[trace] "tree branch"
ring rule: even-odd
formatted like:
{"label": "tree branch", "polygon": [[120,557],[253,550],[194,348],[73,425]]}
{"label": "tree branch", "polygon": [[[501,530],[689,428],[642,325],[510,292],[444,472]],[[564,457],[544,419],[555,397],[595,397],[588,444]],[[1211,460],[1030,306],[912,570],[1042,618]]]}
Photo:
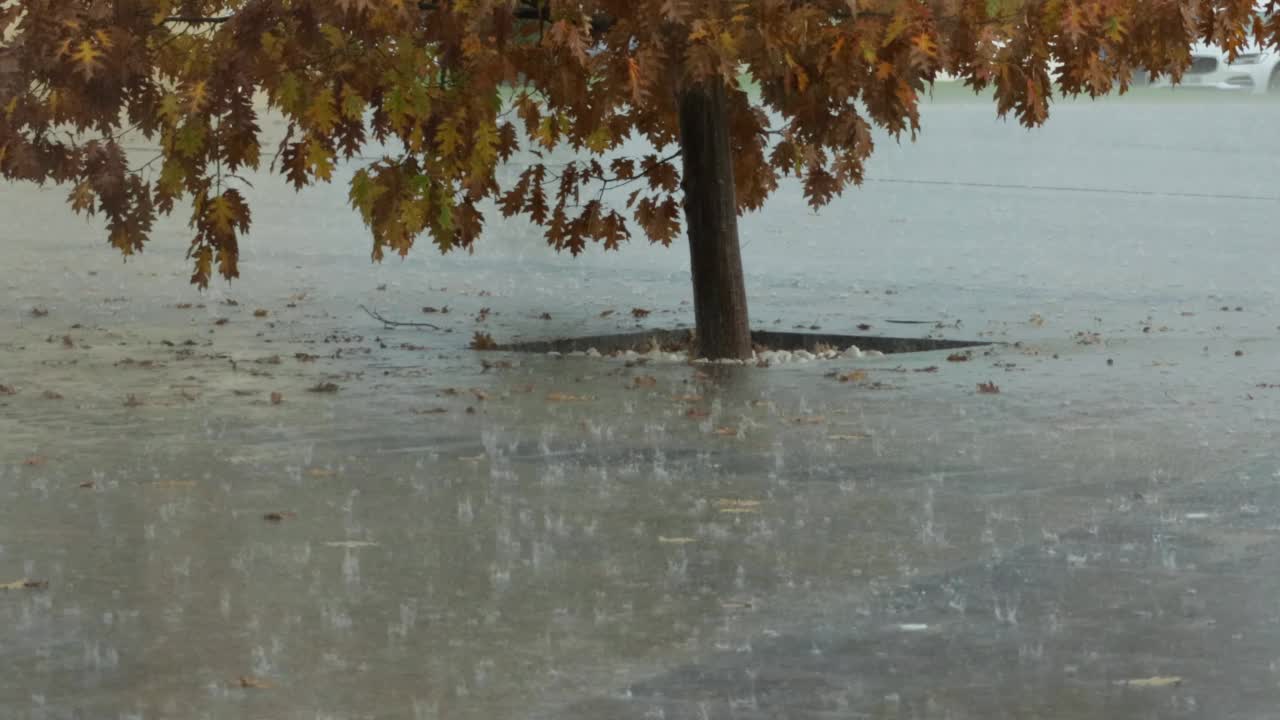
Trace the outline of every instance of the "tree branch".
{"label": "tree branch", "polygon": [[385,326],[390,327],[404,326],[411,327],[427,327],[441,332],[444,329],[431,323],[419,322],[409,322],[390,320],[362,305],[357,306],[376,320],[383,322]]}

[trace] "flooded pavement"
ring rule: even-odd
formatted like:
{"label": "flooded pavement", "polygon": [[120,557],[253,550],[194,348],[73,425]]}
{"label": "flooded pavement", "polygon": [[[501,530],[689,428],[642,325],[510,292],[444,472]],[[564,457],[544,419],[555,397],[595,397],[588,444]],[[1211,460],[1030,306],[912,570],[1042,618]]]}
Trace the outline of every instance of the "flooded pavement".
{"label": "flooded pavement", "polygon": [[[1273,223],[1280,214],[1280,104],[1067,104],[1037,133],[992,121],[986,104],[931,107],[918,145],[881,144],[867,186],[815,217],[788,188],[743,229],[755,324],[764,329],[1000,340],[962,361],[942,352],[740,369],[476,353],[465,348],[476,330],[506,341],[690,323],[685,252],[637,246],[575,261],[550,255],[519,225],[495,225],[475,257],[436,257],[425,247],[405,261],[367,264],[368,242],[339,185],[296,196],[271,179],[256,182],[255,230],[241,264],[246,278],[203,295],[188,287],[181,223],[167,225],[144,255],[123,265],[92,228],[66,215],[60,190],[0,187],[9,251],[0,287],[0,489],[0,586],[29,579],[48,586],[0,589],[0,718],[107,718],[926,718],[1267,717],[1280,703],[1280,441],[1280,295]],[[361,303],[397,319],[437,323],[448,332],[383,326],[357,308]]]}

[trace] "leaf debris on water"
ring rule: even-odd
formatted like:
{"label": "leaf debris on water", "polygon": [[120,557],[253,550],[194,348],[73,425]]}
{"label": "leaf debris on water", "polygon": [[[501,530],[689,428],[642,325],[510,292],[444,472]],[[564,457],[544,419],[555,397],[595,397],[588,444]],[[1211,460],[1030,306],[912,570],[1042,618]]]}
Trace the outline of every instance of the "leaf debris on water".
{"label": "leaf debris on water", "polygon": [[478,351],[492,351],[498,349],[498,344],[489,333],[476,331],[470,343],[470,349]]}

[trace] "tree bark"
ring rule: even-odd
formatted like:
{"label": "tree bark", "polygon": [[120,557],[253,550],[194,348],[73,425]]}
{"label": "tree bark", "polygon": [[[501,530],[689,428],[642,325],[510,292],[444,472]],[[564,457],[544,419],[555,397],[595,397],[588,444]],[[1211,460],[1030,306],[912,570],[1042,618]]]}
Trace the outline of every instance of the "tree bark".
{"label": "tree bark", "polygon": [[690,250],[698,355],[712,359],[749,359],[752,351],[747,304],[737,228],[737,214],[725,88],[722,80],[712,78],[679,90],[680,143],[682,148],[684,205]]}

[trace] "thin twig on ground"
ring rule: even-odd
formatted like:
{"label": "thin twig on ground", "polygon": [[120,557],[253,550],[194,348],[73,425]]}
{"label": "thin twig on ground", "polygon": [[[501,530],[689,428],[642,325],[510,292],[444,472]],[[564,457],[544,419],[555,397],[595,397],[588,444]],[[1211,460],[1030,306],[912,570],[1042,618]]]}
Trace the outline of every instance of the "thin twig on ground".
{"label": "thin twig on ground", "polygon": [[388,327],[427,327],[439,331],[443,331],[443,328],[431,323],[423,322],[411,322],[391,320],[383,316],[361,304],[358,307],[375,319],[382,322]]}

